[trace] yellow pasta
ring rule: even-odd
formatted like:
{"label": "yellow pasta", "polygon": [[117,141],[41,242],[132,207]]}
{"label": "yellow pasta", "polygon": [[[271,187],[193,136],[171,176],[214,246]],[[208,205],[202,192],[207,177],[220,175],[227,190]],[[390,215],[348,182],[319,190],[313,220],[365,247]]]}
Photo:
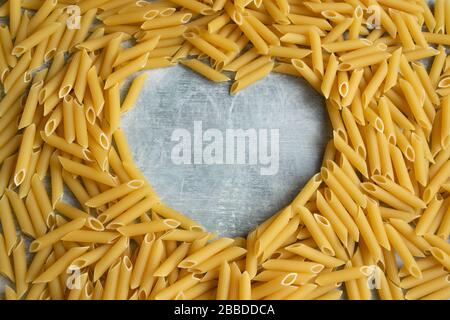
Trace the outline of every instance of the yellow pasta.
{"label": "yellow pasta", "polygon": [[197,60],[192,59],[192,60],[183,61],[182,63],[188,67],[209,79],[215,82],[220,82],[227,81],[231,80],[228,77],[221,73],[208,66]]}
{"label": "yellow pasta", "polygon": [[[344,291],[348,299],[370,299],[373,291],[368,285],[372,275],[379,275],[376,291],[379,299],[448,299],[450,211],[449,207],[450,63],[445,46],[450,45],[449,3],[437,0],[433,12],[425,1],[300,1],[296,0],[214,1],[183,0],[146,2],[96,0],[78,2],[81,15],[78,29],[69,28],[70,13],[64,10],[70,1],[9,1],[0,6],[0,14],[8,19],[0,27],[0,79],[3,84],[0,94],[0,223],[0,274],[16,283],[14,287],[4,286],[6,299],[319,299],[338,299]],[[229,81],[233,72],[232,95],[268,76],[272,71],[303,78],[324,98],[334,137],[328,143],[319,173],[313,175],[291,203],[251,231],[247,237],[225,238],[206,232],[200,224],[163,203],[135,163],[119,118],[136,104],[148,73],[137,75],[127,90],[127,78],[142,70],[172,66],[179,63],[215,82]],[[83,268],[79,287],[64,289],[72,267]],[[66,186],[77,203],[62,202]],[[23,234],[33,238],[28,249],[24,244]],[[420,59],[433,59],[429,71]],[[29,264],[24,257],[29,253],[36,253]],[[398,267],[396,253],[405,267]]]}
{"label": "yellow pasta", "polygon": [[126,112],[130,110],[135,104],[138,98],[140,91],[141,91],[147,76],[146,72],[134,78],[132,82],[128,92],[122,104],[121,103],[120,111],[122,112]]}

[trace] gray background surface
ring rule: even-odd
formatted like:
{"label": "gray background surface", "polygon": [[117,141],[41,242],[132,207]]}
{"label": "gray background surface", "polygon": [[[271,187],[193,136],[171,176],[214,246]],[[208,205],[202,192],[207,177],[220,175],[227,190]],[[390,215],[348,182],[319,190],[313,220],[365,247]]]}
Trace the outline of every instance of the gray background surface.
{"label": "gray background surface", "polygon": [[[166,204],[198,221],[208,230],[226,236],[241,236],[289,203],[309,178],[318,171],[325,146],[331,136],[331,130],[322,98],[302,79],[280,74],[273,74],[234,96],[229,95],[229,83],[216,84],[181,66],[149,71],[149,75],[135,108],[122,117],[122,124],[137,164]],[[260,176],[260,166],[250,165],[175,165],[170,158],[172,148],[178,143],[170,141],[174,129],[183,128],[193,132],[194,121],[203,121],[203,129],[216,128],[224,133],[227,128],[280,129],[280,167],[277,176]]]}

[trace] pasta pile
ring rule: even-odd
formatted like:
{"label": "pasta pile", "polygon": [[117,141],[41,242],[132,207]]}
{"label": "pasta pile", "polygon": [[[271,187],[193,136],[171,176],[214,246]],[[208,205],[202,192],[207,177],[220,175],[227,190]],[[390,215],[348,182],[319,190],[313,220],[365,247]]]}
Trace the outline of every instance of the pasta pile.
{"label": "pasta pile", "polygon": [[[0,76],[3,96],[0,102],[0,224],[0,273],[9,280],[5,290],[6,299],[339,299],[344,294],[349,299],[450,299],[450,61],[444,45],[450,45],[450,1],[436,0],[433,12],[424,0],[344,0],[339,2],[311,0],[157,0],[152,2],[128,0],[9,0],[0,5],[0,16],[7,18],[0,28]],[[232,95],[273,72],[302,77],[324,96],[333,129],[333,138],[326,147],[321,171],[312,177],[291,204],[254,229],[246,238],[217,238],[194,221],[162,203],[133,160],[120,124],[121,114],[133,108],[147,73],[135,76],[123,100],[120,94],[124,80],[142,70],[171,66],[179,62],[214,81],[229,81],[229,70],[235,77],[230,90]],[[79,205],[72,205],[62,199],[68,189]],[[82,15],[77,28],[71,28],[75,8]],[[432,61],[429,69],[421,59]]]}

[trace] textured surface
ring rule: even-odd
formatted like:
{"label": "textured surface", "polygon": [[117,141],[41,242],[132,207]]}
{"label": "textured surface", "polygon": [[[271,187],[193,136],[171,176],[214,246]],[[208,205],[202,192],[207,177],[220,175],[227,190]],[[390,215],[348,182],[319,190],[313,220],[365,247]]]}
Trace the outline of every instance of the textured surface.
{"label": "textured surface", "polygon": [[[207,230],[225,236],[242,236],[290,202],[308,179],[319,170],[324,148],[332,134],[322,99],[303,79],[277,74],[273,74],[235,96],[229,95],[229,84],[215,84],[181,66],[171,68],[151,71],[135,108],[122,117],[122,124],[137,164],[166,204],[184,213],[202,224]],[[225,132],[227,128],[246,129],[279,129],[280,138],[279,167],[278,174],[271,176],[261,176],[259,165],[175,165],[171,159],[171,150],[178,143],[170,141],[174,129],[184,128],[193,133],[194,121],[203,121],[203,129],[215,128]],[[0,276],[0,297],[2,297],[6,280]],[[64,200],[71,202],[67,192]]]}
{"label": "textured surface", "polygon": [[[207,230],[228,236],[243,236],[257,224],[269,217],[291,201],[311,175],[318,171],[325,146],[331,135],[330,128],[322,98],[301,79],[279,74],[273,74],[235,96],[229,96],[229,84],[215,84],[179,65],[173,68],[150,71],[142,93],[135,108],[122,118],[122,123],[138,167],[142,170],[165,203],[199,221]],[[259,165],[175,165],[171,160],[171,150],[177,143],[170,140],[174,129],[184,128],[193,133],[194,121],[203,121],[203,130],[211,128],[219,129],[224,133],[227,128],[279,129],[280,141],[280,157],[278,174],[271,176],[261,176]]]}

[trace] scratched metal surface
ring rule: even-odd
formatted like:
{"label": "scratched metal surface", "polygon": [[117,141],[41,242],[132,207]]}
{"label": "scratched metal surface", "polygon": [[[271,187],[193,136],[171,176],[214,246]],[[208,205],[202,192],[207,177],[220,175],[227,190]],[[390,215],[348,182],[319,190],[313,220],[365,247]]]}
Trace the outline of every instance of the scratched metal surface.
{"label": "scratched metal surface", "polygon": [[[180,65],[172,68],[151,71],[135,108],[122,117],[122,123],[138,167],[142,170],[165,203],[199,222],[208,230],[224,236],[243,236],[257,224],[262,222],[291,201],[309,178],[318,171],[325,146],[332,134],[322,98],[301,79],[285,75],[273,74],[235,96],[229,95],[229,84],[214,84]],[[280,140],[279,149],[279,173],[272,176],[261,176],[259,165],[175,165],[171,159],[171,150],[178,143],[170,141],[174,129],[184,128],[193,133],[194,121],[203,121],[203,129],[216,128],[224,133],[227,128],[279,129]]]}

